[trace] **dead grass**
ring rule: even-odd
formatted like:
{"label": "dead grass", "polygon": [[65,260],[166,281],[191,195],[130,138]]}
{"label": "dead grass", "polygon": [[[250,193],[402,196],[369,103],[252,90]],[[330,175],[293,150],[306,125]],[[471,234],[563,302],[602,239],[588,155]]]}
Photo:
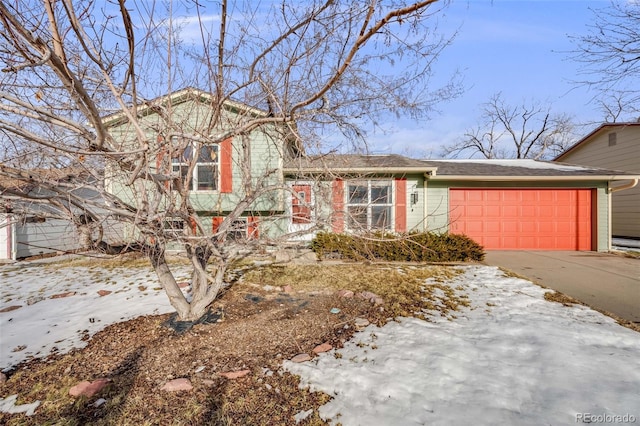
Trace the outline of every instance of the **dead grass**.
{"label": "dead grass", "polygon": [[[11,373],[8,381],[0,386],[0,396],[19,395],[17,403],[43,402],[33,417],[0,413],[0,424],[13,425],[285,425],[294,424],[293,415],[312,409],[314,413],[300,425],[323,425],[317,409],[331,398],[327,395],[299,389],[299,378],[280,370],[281,362],[299,353],[313,354],[312,349],[325,341],[338,348],[353,335],[355,318],[362,317],[379,324],[398,314],[425,316],[423,309],[434,309],[445,315],[454,315],[454,310],[469,303],[443,282],[457,272],[444,267],[348,264],[340,265],[276,266],[255,268],[247,272],[242,280],[225,292],[212,308],[223,313],[222,323],[196,325],[190,332],[179,334],[163,325],[169,316],[147,316],[109,326],[89,340],[88,346],[65,355],[24,363]],[[105,377],[111,379],[111,384],[96,397],[75,399],[67,395],[70,387],[83,380],[93,380]],[[340,298],[334,292],[338,289],[375,292],[386,300],[382,308],[359,298]],[[195,387],[191,392],[167,393],[159,390],[169,379],[188,377]],[[220,377],[219,372],[249,369],[251,374],[239,379],[231,380]],[[286,285],[293,287],[289,294],[264,286],[281,287]],[[108,401],[98,408],[92,405],[100,397]],[[331,314],[331,308],[339,308],[339,314]]]}
{"label": "dead grass", "polygon": [[544,295],[545,300],[553,302],[559,303],[565,306],[571,306],[577,304],[582,304],[581,302],[571,297],[560,292],[554,291],[546,291]]}

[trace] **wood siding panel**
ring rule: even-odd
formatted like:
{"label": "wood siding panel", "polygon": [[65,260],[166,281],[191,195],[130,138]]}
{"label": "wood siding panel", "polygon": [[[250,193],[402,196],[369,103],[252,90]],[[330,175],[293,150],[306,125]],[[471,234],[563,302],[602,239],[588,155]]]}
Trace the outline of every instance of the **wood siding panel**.
{"label": "wood siding panel", "polygon": [[[629,127],[612,128],[597,134],[590,140],[585,142],[578,148],[564,156],[560,161],[568,163],[636,173],[640,173],[640,126],[627,126]],[[624,236],[640,238],[640,188],[636,187],[630,190],[613,193],[612,198],[612,236]],[[612,131],[616,133],[616,144],[609,147],[609,135]]]}

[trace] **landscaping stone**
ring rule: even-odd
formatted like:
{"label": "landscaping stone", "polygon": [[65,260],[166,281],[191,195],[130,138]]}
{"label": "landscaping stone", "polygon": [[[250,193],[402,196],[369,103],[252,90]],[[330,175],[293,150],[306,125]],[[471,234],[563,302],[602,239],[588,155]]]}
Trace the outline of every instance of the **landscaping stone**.
{"label": "landscaping stone", "polygon": [[313,352],[317,354],[327,352],[334,348],[333,347],[331,344],[324,342],[326,343],[321,344],[317,346],[313,349]]}
{"label": "landscaping stone", "polygon": [[284,285],[286,286],[283,286],[283,291],[286,293],[292,293],[293,291],[293,290],[292,286],[288,285]]}
{"label": "landscaping stone", "polygon": [[347,298],[353,298],[354,296],[354,292],[350,290],[343,289],[341,290],[340,290],[336,293],[338,297]]}
{"label": "landscaping stone", "polygon": [[181,282],[179,283],[178,284],[179,288],[185,288],[191,285],[190,284],[189,282]]}
{"label": "landscaping stone", "polygon": [[210,379],[203,379],[201,383],[208,387],[213,387],[215,385],[215,381]]}
{"label": "landscaping stone", "polygon": [[52,299],[55,299],[64,298],[76,295],[77,293],[73,291],[69,292],[67,292],[53,295],[48,298]]}
{"label": "landscaping stone", "polygon": [[229,372],[225,372],[219,373],[219,375],[228,379],[235,379],[243,377],[249,374],[250,370],[246,369],[246,370],[235,371]]}
{"label": "landscaping stone", "polygon": [[6,374],[0,372],[0,383],[5,383],[7,381],[7,377]]}
{"label": "landscaping stone", "polygon": [[178,378],[165,383],[161,390],[170,392],[185,391],[192,391],[193,387],[189,379],[185,378]]}
{"label": "landscaping stone", "polygon": [[96,293],[98,293],[100,297],[103,297],[112,293],[112,291],[106,290],[100,290]]}
{"label": "landscaping stone", "polygon": [[69,391],[69,395],[74,397],[85,396],[90,398],[102,390],[111,380],[106,378],[102,378],[96,380],[92,382],[87,381],[83,381],[72,387]]}
{"label": "landscaping stone", "polygon": [[312,359],[311,356],[305,353],[304,353],[296,355],[292,358],[291,359],[292,362],[299,363],[308,361]]}
{"label": "landscaping stone", "polygon": [[0,309],[0,313],[9,312],[18,309],[22,307],[21,305],[13,305],[2,309]]}
{"label": "landscaping stone", "polygon": [[359,317],[355,319],[355,327],[358,328],[363,328],[369,325],[371,323],[365,318],[361,318]]}

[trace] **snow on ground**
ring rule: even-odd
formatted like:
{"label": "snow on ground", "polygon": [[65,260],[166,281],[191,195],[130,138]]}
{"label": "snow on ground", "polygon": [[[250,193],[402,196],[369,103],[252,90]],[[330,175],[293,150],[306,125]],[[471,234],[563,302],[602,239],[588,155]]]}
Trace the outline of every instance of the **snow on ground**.
{"label": "snow on ground", "polygon": [[[506,277],[497,267],[469,266],[449,284],[469,296],[472,306],[452,320],[436,317],[430,322],[406,317],[381,328],[370,326],[358,334],[341,349],[332,351],[303,364],[285,363],[284,368],[304,378],[302,382],[335,398],[319,410],[322,418],[339,420],[343,425],[418,425],[573,424],[588,421],[616,420],[620,423],[640,423],[640,334],[617,325],[612,319],[582,306],[568,307],[543,300],[545,290],[525,280]],[[45,357],[54,346],[62,353],[85,345],[82,336],[93,334],[110,324],[147,314],[164,313],[173,310],[150,268],[105,269],[94,267],[57,267],[42,264],[20,263],[0,266],[0,309],[17,305],[23,306],[13,311],[0,313],[0,368],[7,369],[30,356]],[[67,292],[77,292],[72,297],[54,299],[48,297]],[[100,298],[98,290],[109,290],[113,293]]]}
{"label": "snow on ground", "polygon": [[335,398],[320,409],[320,417],[351,425],[480,425],[513,424],[524,425],[594,423],[640,423],[640,334],[618,325],[610,318],[582,306],[569,307],[543,300],[545,290],[525,280],[507,277],[496,267],[470,266],[450,284],[469,295],[472,306],[452,321],[442,318],[427,322],[412,318],[404,318],[380,328],[370,326],[346,343],[344,348],[323,354],[311,361],[300,364],[285,362],[284,369],[301,376],[304,385],[331,395]]}
{"label": "snow on ground", "polygon": [[[5,371],[11,367],[31,357],[45,357],[54,347],[61,353],[85,346],[84,336],[90,336],[111,324],[144,315],[165,313],[173,311],[166,295],[160,287],[155,274],[150,267],[135,267],[108,269],[93,267],[61,267],[53,263],[24,262],[0,266],[0,309],[12,306],[22,306],[16,310],[0,313],[0,370]],[[70,292],[77,293],[68,297],[54,298],[49,297]],[[112,291],[107,295],[102,297],[97,293],[101,290]],[[188,275],[175,268],[184,278]]]}

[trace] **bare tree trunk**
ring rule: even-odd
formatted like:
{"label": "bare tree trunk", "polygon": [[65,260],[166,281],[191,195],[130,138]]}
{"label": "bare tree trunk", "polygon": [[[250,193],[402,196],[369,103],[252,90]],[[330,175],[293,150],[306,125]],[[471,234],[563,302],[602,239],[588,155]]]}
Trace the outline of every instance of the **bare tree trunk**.
{"label": "bare tree trunk", "polygon": [[182,292],[173,275],[166,260],[165,252],[165,248],[156,243],[148,252],[148,256],[162,286],[168,296],[170,303],[176,310],[180,320],[191,320],[198,319],[201,315],[194,319],[191,306]]}

